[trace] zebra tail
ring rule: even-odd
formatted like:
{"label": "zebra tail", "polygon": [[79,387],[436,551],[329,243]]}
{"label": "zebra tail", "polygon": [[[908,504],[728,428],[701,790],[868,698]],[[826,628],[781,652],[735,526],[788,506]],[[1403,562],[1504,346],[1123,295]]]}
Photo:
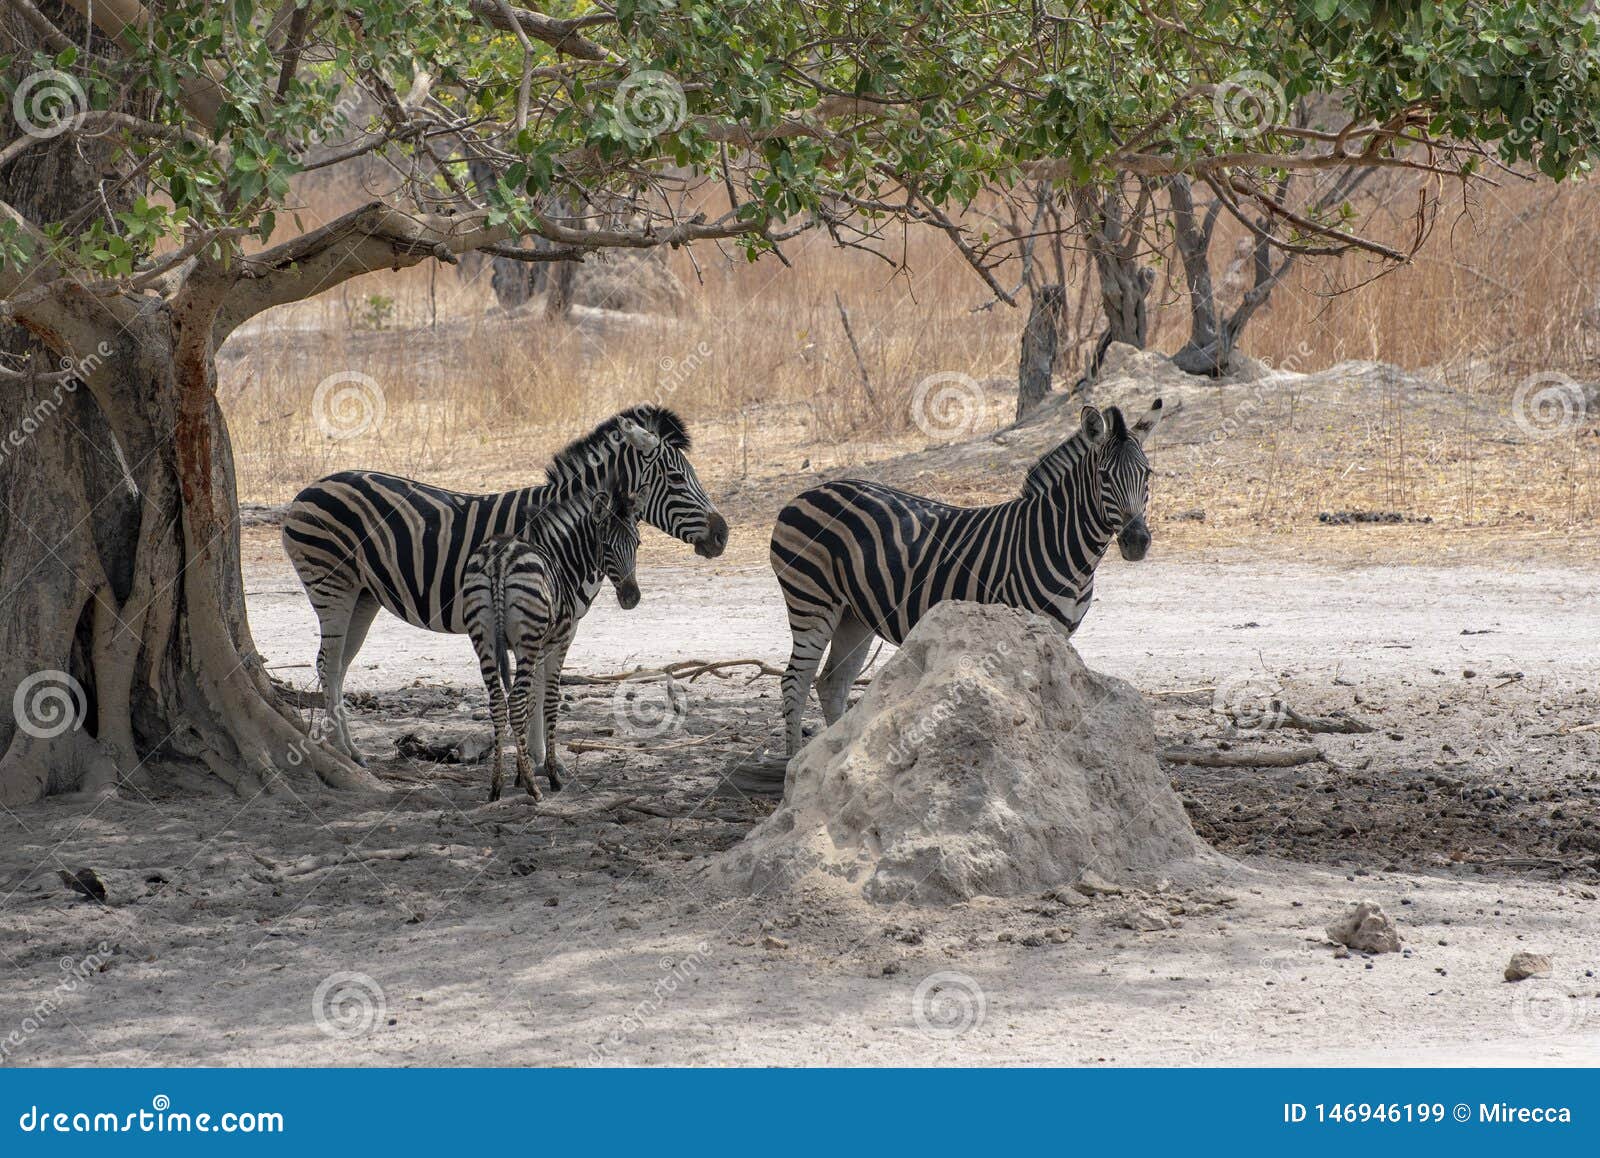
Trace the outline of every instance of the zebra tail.
{"label": "zebra tail", "polygon": [[507,579],[505,567],[496,567],[491,601],[493,610],[491,639],[496,650],[498,671],[503,693],[509,697],[512,682],[510,656],[510,644],[506,634]]}

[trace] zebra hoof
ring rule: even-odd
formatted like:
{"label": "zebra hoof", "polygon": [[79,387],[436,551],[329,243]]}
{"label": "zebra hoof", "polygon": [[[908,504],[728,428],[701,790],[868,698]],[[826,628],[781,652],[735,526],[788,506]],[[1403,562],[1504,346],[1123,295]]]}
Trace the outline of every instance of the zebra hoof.
{"label": "zebra hoof", "polygon": [[489,802],[496,802],[501,798],[502,792],[500,787],[495,786],[490,789],[488,798]]}
{"label": "zebra hoof", "polygon": [[548,778],[551,793],[561,792],[563,785],[563,780],[567,775],[567,770],[561,760],[552,754],[548,757],[543,770]]}

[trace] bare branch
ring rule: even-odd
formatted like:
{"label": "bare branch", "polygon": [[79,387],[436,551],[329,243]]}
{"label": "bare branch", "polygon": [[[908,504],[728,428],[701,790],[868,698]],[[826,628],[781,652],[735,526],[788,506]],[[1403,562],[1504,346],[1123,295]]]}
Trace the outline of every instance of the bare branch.
{"label": "bare branch", "polygon": [[475,15],[497,29],[525,34],[546,44],[562,54],[585,60],[601,61],[612,59],[607,50],[580,34],[580,29],[613,22],[615,17],[605,13],[597,13],[584,17],[560,20],[530,10],[514,8],[500,0],[472,0],[469,7]]}

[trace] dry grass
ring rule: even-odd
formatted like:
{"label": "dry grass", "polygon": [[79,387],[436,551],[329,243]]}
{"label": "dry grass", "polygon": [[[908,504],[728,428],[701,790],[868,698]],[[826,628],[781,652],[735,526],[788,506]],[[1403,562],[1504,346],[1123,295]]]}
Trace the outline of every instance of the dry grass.
{"label": "dry grass", "polygon": [[[375,275],[267,316],[231,341],[222,363],[222,400],[231,422],[244,500],[279,504],[306,482],[342,466],[372,466],[467,489],[495,489],[534,479],[550,451],[619,406],[642,400],[666,401],[690,418],[702,442],[695,458],[714,491],[725,494],[751,480],[850,467],[928,444],[913,422],[912,393],[932,373],[959,372],[988,383],[992,401],[972,430],[995,430],[1011,419],[1004,386],[1013,378],[1022,313],[1002,307],[978,311],[984,289],[943,238],[913,231],[905,236],[906,269],[897,272],[869,255],[833,249],[824,235],[808,236],[785,247],[791,268],[771,259],[754,265],[710,248],[671,257],[690,304],[678,317],[577,313],[573,321],[547,320],[537,299],[513,316],[496,310],[486,274],[469,281],[448,268]],[[1319,510],[1351,507],[1402,510],[1435,518],[1425,535],[1490,528],[1568,535],[1596,519],[1596,439],[1534,444],[1502,440],[1493,422],[1518,379],[1538,370],[1583,373],[1595,359],[1600,281],[1600,217],[1586,188],[1535,184],[1445,201],[1428,248],[1412,266],[1345,293],[1373,271],[1361,260],[1300,266],[1246,333],[1246,350],[1274,364],[1306,371],[1361,357],[1421,370],[1455,388],[1448,405],[1418,408],[1399,392],[1346,413],[1275,398],[1275,417],[1162,485],[1173,510],[1204,507],[1208,521],[1172,526],[1173,541],[1223,545],[1243,537],[1296,535]],[[367,375],[382,395],[383,420],[354,438],[329,438],[313,401],[317,385],[333,374]],[[1163,270],[1152,312],[1153,349],[1175,350],[1188,330],[1180,279]],[[1059,371],[1070,381],[1096,321],[1090,308]],[[308,223],[344,208],[327,196],[302,215]],[[862,354],[859,365],[838,314],[845,307]],[[1398,212],[1389,228],[1397,239],[1414,225]]]}

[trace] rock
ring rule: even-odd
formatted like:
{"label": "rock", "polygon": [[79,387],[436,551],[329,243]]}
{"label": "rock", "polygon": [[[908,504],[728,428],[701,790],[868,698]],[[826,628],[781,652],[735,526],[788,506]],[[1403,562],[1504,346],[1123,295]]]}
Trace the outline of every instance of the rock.
{"label": "rock", "polygon": [[788,765],[784,803],[740,844],[721,856],[717,871],[733,888],[762,893],[823,881],[874,902],[952,903],[983,895],[1037,897],[1067,881],[1115,890],[1098,872],[1126,879],[1221,869],[1231,863],[1200,842],[1156,758],[1152,717],[1143,697],[1126,682],[1089,671],[1054,621],[1009,608],[949,601],[925,615],[854,708],[805,747]]}
{"label": "rock", "polygon": [[1375,953],[1397,952],[1400,948],[1400,936],[1394,923],[1375,903],[1364,901],[1352,905],[1338,920],[1326,927],[1328,939],[1358,952]]}
{"label": "rock", "polygon": [[1521,951],[1512,955],[1504,973],[1507,982],[1516,982],[1535,977],[1549,976],[1552,970],[1551,958],[1547,955]]}
{"label": "rock", "polygon": [[67,887],[86,898],[100,902],[106,902],[108,894],[106,886],[100,875],[93,868],[83,867],[75,873],[69,873],[64,870],[58,870],[58,876]]}
{"label": "rock", "polygon": [[460,764],[475,764],[481,762],[492,753],[493,745],[492,733],[487,735],[479,733],[464,737],[455,746],[452,753],[454,758],[452,762]]}
{"label": "rock", "polygon": [[762,941],[762,947],[770,951],[779,951],[789,949],[789,942],[781,938],[771,935],[766,935]]}
{"label": "rock", "polygon": [[1167,914],[1156,908],[1143,908],[1129,912],[1121,921],[1122,927],[1138,931],[1158,931],[1176,927],[1179,923]]}
{"label": "rock", "polygon": [[615,920],[614,927],[618,930],[637,930],[641,927],[638,919],[625,915]]}
{"label": "rock", "polygon": [[1086,869],[1072,887],[1083,896],[1088,897],[1119,895],[1123,892],[1122,888],[1107,881],[1092,870]]}
{"label": "rock", "polygon": [[1078,891],[1076,886],[1061,886],[1041,894],[1041,900],[1047,900],[1066,907],[1081,907],[1089,904],[1090,900],[1088,896]]}

